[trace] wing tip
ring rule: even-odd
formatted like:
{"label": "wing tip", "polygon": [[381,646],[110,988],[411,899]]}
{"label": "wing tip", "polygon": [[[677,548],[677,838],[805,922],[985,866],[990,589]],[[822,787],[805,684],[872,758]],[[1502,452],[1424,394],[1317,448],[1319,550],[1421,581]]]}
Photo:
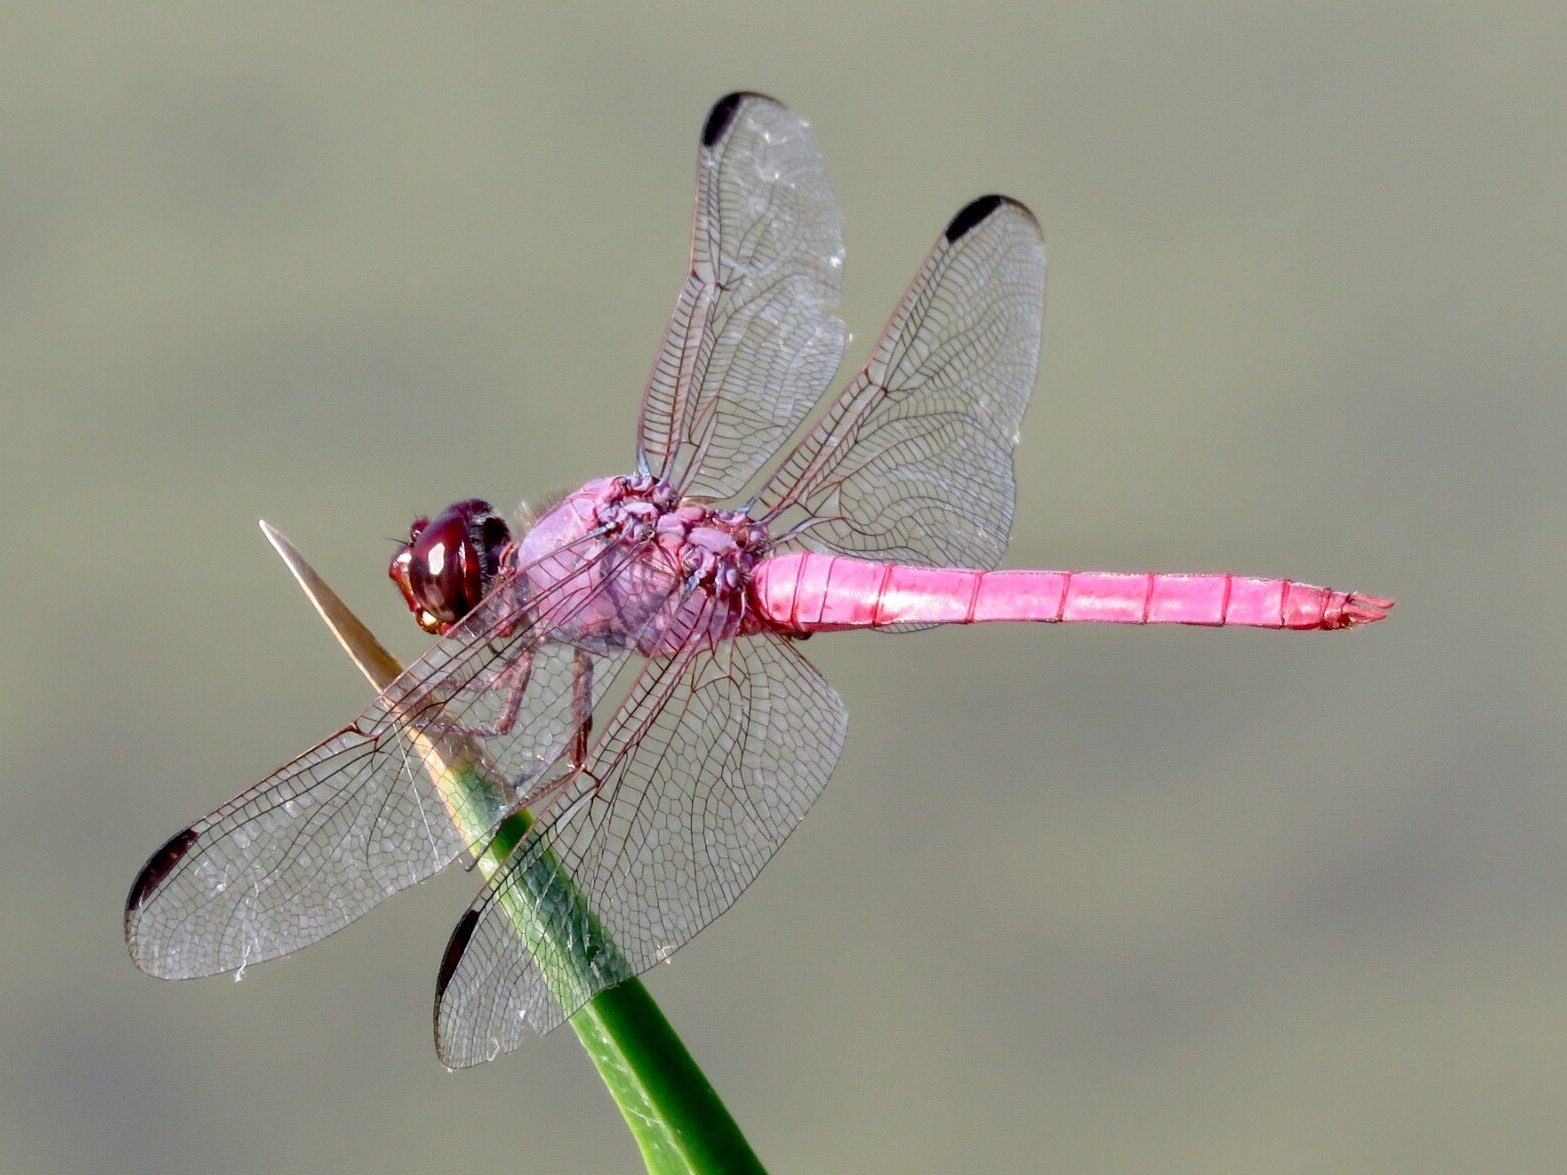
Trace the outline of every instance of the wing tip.
{"label": "wing tip", "polygon": [[782,106],[776,99],[756,91],[734,91],[719,99],[712,107],[704,123],[701,136],[701,146],[710,150],[732,125],[741,106],[750,101],[759,101]]}
{"label": "wing tip", "polygon": [[132,883],[125,902],[123,928],[126,942],[132,961],[145,973],[157,978],[183,978],[173,970],[158,966],[155,956],[150,958],[136,932],[141,909],[183,858],[198,838],[194,828],[186,828],[172,837],[149,858]]}
{"label": "wing tip", "polygon": [[479,910],[471,907],[456,924],[445,948],[438,971],[434,1004],[434,1024],[436,1053],[442,1063],[452,1069],[465,1068],[477,1063],[465,1053],[459,1055],[442,1033],[442,1005],[447,988],[465,952],[479,921]]}
{"label": "wing tip", "polygon": [[444,952],[438,972],[435,999],[438,1007],[478,924],[479,910],[470,908],[463,916],[454,928]]}
{"label": "wing tip", "polygon": [[944,236],[949,244],[955,243],[993,215],[997,210],[1004,207],[1014,209],[1031,220],[1037,220],[1027,206],[1008,196],[997,194],[987,194],[971,201],[954,216],[945,229]]}
{"label": "wing tip", "polygon": [[126,900],[125,911],[128,925],[133,914],[140,910],[147,900],[184,856],[197,838],[197,834],[193,828],[186,828],[172,837],[151,855],[133,882]]}

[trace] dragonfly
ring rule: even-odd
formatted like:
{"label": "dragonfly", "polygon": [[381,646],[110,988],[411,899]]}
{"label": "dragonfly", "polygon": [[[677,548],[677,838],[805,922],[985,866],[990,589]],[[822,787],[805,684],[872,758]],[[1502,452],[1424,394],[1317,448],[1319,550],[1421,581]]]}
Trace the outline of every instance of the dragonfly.
{"label": "dragonfly", "polygon": [[[470,498],[414,523],[388,570],[418,624],[438,639],[352,722],[175,836],[151,856],[128,893],[124,928],[135,964],[163,979],[227,973],[295,951],[342,929],[388,897],[484,846],[508,815],[526,810],[533,821],[455,928],[439,970],[436,1051],[453,1068],[479,1063],[559,1025],[597,992],[666,959],[734,903],[822,794],[845,742],[846,707],[798,646],[814,633],[1019,620],[1340,630],[1383,619],[1393,601],[1283,579],[1214,574],[996,570],[1008,543],[1015,498],[1013,454],[1036,376],[1043,317],[1045,250],[1039,223],[1021,202],[995,194],[974,199],[947,222],[857,374],[822,404],[847,342],[836,314],[844,254],[841,218],[806,123],[770,97],[735,92],[714,105],[700,131],[690,266],[644,391],[631,471],[593,480],[515,527],[484,500]],[[455,744],[497,784],[461,811],[435,783]],[[568,944],[583,964],[570,984],[553,974],[548,944]],[[524,933],[515,912],[524,897],[536,925]]]}

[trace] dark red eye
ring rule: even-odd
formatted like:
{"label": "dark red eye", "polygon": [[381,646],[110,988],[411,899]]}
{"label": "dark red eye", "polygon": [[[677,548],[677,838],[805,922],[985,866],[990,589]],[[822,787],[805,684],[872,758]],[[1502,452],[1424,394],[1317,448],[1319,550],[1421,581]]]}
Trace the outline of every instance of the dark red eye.
{"label": "dark red eye", "polygon": [[476,607],[499,569],[501,551],[511,539],[508,526],[487,502],[477,498],[453,504],[433,520],[417,519],[411,527],[409,541],[401,547],[391,561],[387,573],[399,589],[420,627],[431,633],[444,633]]}

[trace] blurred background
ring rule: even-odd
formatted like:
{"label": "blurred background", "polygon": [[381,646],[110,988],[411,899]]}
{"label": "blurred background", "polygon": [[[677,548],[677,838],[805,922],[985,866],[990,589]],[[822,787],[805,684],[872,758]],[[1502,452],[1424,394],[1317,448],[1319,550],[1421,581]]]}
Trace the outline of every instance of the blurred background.
{"label": "blurred background", "polygon": [[0,808],[0,1171],[632,1170],[638,1159],[617,1113],[569,1031],[459,1076],[436,1063],[428,1023],[437,960],[478,879],[456,868],[306,953],[229,980],[159,984],[131,966],[120,937],[123,894],[143,859],[170,834],[348,719],[368,696],[255,527],[276,522],[404,658],[423,647],[383,569],[410,517],[472,494],[510,504],[630,466],[637,399],[685,263],[695,136],[710,102],[734,87],[773,92],[811,120],[847,222],[850,361],[857,364],[937,231],[968,197],[1003,190],[1035,208],[1051,242],[1045,355],[1018,459],[1020,497],[1009,565],[1280,574],[1401,599],[1390,622],[1347,635],[1024,627],[814,640],[808,649],[850,706],[850,743],[828,794],[742,902],[648,982],[766,1161],[779,1170],[1547,1170],[1567,1163],[1567,736],[1563,716],[1563,382],[1567,375],[1567,17],[1559,5],[840,5],[746,6],[11,5],[0,60],[0,582],[12,619],[4,650]]}

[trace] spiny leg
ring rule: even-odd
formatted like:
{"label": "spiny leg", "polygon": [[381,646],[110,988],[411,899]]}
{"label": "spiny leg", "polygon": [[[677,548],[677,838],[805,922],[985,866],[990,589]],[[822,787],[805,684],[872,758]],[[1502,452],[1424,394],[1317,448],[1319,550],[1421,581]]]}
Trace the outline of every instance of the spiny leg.
{"label": "spiny leg", "polygon": [[479,738],[491,738],[507,735],[516,723],[531,676],[533,664],[533,651],[529,649],[523,652],[497,674],[494,680],[495,685],[504,688],[505,693],[500,712],[493,722],[477,726],[460,728],[458,733]]}
{"label": "spiny leg", "polygon": [[573,771],[579,771],[587,761],[592,723],[592,660],[588,654],[578,650],[574,653],[572,711],[575,730],[569,750],[569,763]]}

